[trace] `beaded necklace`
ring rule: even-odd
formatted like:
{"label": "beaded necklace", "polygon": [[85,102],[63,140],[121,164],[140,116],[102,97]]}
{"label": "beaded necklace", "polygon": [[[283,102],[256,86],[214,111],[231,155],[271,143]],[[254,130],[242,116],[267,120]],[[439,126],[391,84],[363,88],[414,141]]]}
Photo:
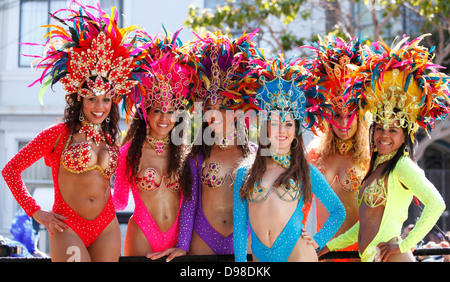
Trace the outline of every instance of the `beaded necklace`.
{"label": "beaded necklace", "polygon": [[344,155],[350,151],[353,147],[353,140],[351,139],[343,140],[339,138],[336,138],[336,147],[341,155]]}
{"label": "beaded necklace", "polygon": [[278,153],[271,152],[271,156],[274,161],[279,164],[283,167],[287,169],[289,169],[290,165],[290,156],[291,152],[289,152],[286,154],[276,154]]}
{"label": "beaded necklace", "polygon": [[86,138],[87,140],[92,139],[97,146],[99,146],[100,142],[101,141],[105,141],[105,136],[102,130],[101,124],[97,124],[89,123],[85,121],[82,122],[82,127],[80,128],[79,133],[86,133]]}
{"label": "beaded necklace", "polygon": [[381,164],[390,160],[396,155],[397,151],[397,150],[394,151],[388,154],[382,155],[380,155],[378,154],[375,160],[374,167],[372,171],[375,171],[377,167]]}
{"label": "beaded necklace", "polygon": [[233,133],[229,134],[223,138],[220,138],[219,140],[218,147],[222,150],[226,150],[230,144],[232,140],[234,140],[237,136],[237,134],[235,130]]}

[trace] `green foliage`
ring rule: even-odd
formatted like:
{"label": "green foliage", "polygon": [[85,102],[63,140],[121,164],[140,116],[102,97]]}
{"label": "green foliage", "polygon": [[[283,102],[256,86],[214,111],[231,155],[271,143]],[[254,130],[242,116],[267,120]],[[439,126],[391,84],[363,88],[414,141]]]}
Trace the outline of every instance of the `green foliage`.
{"label": "green foliage", "polygon": [[189,13],[185,25],[197,32],[206,29],[212,31],[219,29],[224,33],[241,32],[248,28],[251,30],[258,28],[262,28],[259,33],[263,34],[265,31],[264,27],[268,27],[269,17],[278,19],[284,26],[281,31],[270,32],[272,37],[276,36],[275,40],[279,44],[271,51],[283,53],[297,46],[296,44],[301,43],[303,39],[297,36],[286,28],[299,16],[306,20],[310,15],[309,11],[299,10],[306,0],[257,0],[253,1],[249,0],[236,1],[232,0],[227,0],[226,5],[222,6],[218,5],[215,10],[207,9],[201,9],[191,5],[189,8]]}

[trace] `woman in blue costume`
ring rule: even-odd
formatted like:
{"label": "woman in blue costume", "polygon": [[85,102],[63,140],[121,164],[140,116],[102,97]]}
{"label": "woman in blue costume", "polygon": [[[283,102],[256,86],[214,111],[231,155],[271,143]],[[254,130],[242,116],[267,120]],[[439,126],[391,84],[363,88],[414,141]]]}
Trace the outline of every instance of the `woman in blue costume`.
{"label": "woman in blue costume", "polygon": [[[235,260],[241,262],[247,260],[247,232],[250,225],[251,237],[251,248],[254,261],[272,262],[299,261],[318,261],[316,249],[324,246],[332,237],[345,219],[345,209],[321,173],[313,166],[308,164],[302,137],[301,128],[306,123],[306,128],[311,127],[315,117],[305,113],[306,93],[316,92],[312,89],[307,90],[307,77],[302,66],[303,62],[285,62],[280,59],[268,60],[256,58],[252,62],[256,65],[244,80],[243,87],[257,91],[255,104],[259,105],[260,131],[259,146],[255,159],[241,166],[237,173],[233,193],[234,250]],[[313,194],[324,204],[330,215],[322,229],[312,237],[304,230],[304,220],[308,216],[303,212],[308,210]],[[266,128],[268,137],[264,137]]]}

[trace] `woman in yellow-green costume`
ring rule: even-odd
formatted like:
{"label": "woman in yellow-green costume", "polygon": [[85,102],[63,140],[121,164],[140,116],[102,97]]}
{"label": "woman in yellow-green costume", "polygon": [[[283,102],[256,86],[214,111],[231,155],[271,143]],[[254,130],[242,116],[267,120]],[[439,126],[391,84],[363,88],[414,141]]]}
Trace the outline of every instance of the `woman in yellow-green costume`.
{"label": "woman in yellow-green costume", "polygon": [[[425,176],[424,171],[414,162],[415,135],[419,127],[423,127],[427,133],[431,130],[436,119],[444,119],[450,111],[449,77],[437,71],[439,67],[431,62],[431,50],[419,45],[424,36],[411,41],[407,37],[391,48],[383,41],[373,43],[367,51],[367,57],[363,65],[357,68],[348,82],[349,90],[360,105],[360,118],[368,111],[372,113],[373,122],[369,130],[372,154],[369,171],[363,180],[356,195],[356,200],[359,207],[359,221],[345,233],[327,243],[318,256],[330,251],[339,250],[358,241],[358,249],[362,262],[381,261],[415,261],[411,249],[430,231],[445,209],[445,204],[441,196],[434,186]],[[403,241],[400,237],[402,226],[408,215],[408,208],[415,195],[425,206],[421,215],[415,226]]]}

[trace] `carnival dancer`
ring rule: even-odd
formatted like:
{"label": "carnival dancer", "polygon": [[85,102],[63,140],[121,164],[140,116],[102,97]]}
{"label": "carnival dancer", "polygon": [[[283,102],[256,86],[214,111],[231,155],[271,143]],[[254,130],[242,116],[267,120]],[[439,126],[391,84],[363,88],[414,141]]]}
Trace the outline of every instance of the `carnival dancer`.
{"label": "carnival dancer", "polygon": [[[303,128],[310,128],[315,121],[315,117],[306,110],[308,93],[315,93],[314,88],[309,89],[308,75],[303,67],[304,61],[284,61],[280,58],[268,60],[262,56],[251,61],[253,65],[249,74],[250,78],[247,82],[255,85],[257,103],[261,112],[258,117],[262,119],[260,126],[259,147],[253,162],[251,161],[239,168],[236,177],[233,194],[234,236],[235,261],[247,261],[247,229],[251,229],[251,249],[254,261],[270,262],[303,261],[318,261],[316,249],[324,246],[335,233],[345,219],[345,210],[338,198],[318,169],[308,163],[302,135]],[[323,227],[313,238],[304,229],[305,212],[310,211],[307,205],[312,199],[312,193],[323,203],[331,215]],[[264,137],[267,130],[268,140]]]}
{"label": "carnival dancer", "polygon": [[[138,58],[133,55],[126,40],[128,32],[133,28],[119,29],[116,22],[118,14],[114,9],[111,16],[102,11],[100,7],[84,6],[77,3],[77,10],[61,9],[51,16],[64,26],[51,25],[45,53],[36,66],[45,69],[39,81],[45,86],[61,82],[66,94],[67,104],[63,122],[47,128],[15,155],[2,170],[2,174],[17,201],[26,212],[49,231],[50,253],[52,261],[78,260],[83,261],[118,261],[121,245],[119,224],[116,217],[110,190],[110,178],[115,173],[119,153],[115,143],[118,130],[119,113],[118,104],[122,96],[128,95],[137,82],[133,78],[133,72],[138,66]],[[30,195],[21,177],[21,172],[43,157],[47,165],[51,167],[55,193],[55,200],[52,211],[44,211]],[[69,15],[67,19],[57,18],[58,14]],[[98,12],[98,17],[92,14]]]}
{"label": "carnival dancer", "polygon": [[[316,131],[318,135],[310,144],[308,154],[308,161],[317,167],[324,176],[346,209],[346,219],[334,236],[336,237],[345,232],[358,221],[358,208],[354,199],[357,190],[368,169],[370,158],[370,154],[368,138],[368,118],[359,118],[358,105],[354,103],[349,94],[344,94],[346,82],[351,72],[351,65],[359,67],[362,63],[362,37],[354,38],[347,43],[342,39],[330,36],[326,42],[319,37],[319,41],[307,47],[313,49],[316,53],[316,57],[312,62],[310,68],[316,79],[317,90],[325,100],[317,103],[316,111],[322,119],[317,125]],[[328,217],[328,213],[321,202],[315,200],[317,220],[317,231],[321,228]],[[357,251],[357,244],[348,247],[343,251]]]}
{"label": "carnival dancer", "polygon": [[[445,203],[433,184],[426,178],[424,172],[414,161],[415,135],[420,126],[427,132],[432,129],[436,119],[443,119],[450,111],[450,103],[448,83],[450,77],[436,71],[439,67],[431,62],[432,56],[431,51],[420,45],[423,35],[411,41],[406,36],[398,43],[394,41],[391,48],[383,41],[372,43],[368,59],[353,74],[350,83],[351,90],[360,107],[360,118],[367,112],[373,113],[373,123],[370,128],[370,142],[372,153],[369,170],[357,192],[357,203],[359,207],[359,221],[345,233],[329,242],[321,253],[342,248],[357,242],[362,262],[381,261],[414,261],[411,249],[429,232],[445,209]],[[417,197],[425,206],[420,218],[404,240],[401,239],[400,234],[403,222],[407,219],[409,206],[413,197]]]}
{"label": "carnival dancer", "polygon": [[[187,254],[194,255],[220,255],[233,254],[233,212],[232,187],[236,170],[241,159],[250,155],[251,150],[242,114],[235,110],[246,111],[249,107],[248,99],[251,95],[245,95],[236,83],[247,70],[248,56],[255,44],[251,39],[255,33],[245,34],[238,38],[232,40],[219,32],[200,35],[191,45],[200,77],[203,83],[201,89],[195,93],[194,101],[202,103],[204,115],[201,130],[191,147],[181,177],[181,184],[185,197],[180,214],[180,228],[177,247],[151,257],[155,259],[167,255],[169,261],[174,257]],[[244,131],[236,131],[239,127]]]}
{"label": "carnival dancer", "polygon": [[134,212],[128,223],[124,246],[124,256],[144,256],[151,253],[160,252],[173,247],[177,243],[179,223],[179,215],[182,199],[179,175],[182,163],[186,153],[186,145],[183,139],[183,125],[186,120],[185,110],[191,106],[191,90],[199,85],[195,69],[188,66],[182,51],[181,41],[178,37],[180,30],[172,35],[166,31],[166,35],[153,39],[142,30],[136,42],[142,45],[151,42],[142,68],[146,71],[139,75],[140,79],[139,92],[125,100],[127,117],[132,119],[130,127],[120,149],[120,156],[114,186],[114,202],[117,210],[122,210],[127,206],[130,188],[133,195],[135,206]]}

